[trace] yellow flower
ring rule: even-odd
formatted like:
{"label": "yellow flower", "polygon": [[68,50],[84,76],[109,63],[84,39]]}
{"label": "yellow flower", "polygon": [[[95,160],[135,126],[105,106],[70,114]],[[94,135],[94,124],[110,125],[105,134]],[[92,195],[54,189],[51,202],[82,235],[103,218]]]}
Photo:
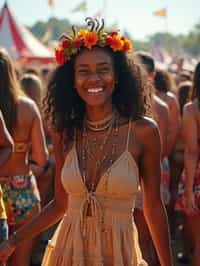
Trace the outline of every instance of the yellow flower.
{"label": "yellow flower", "polygon": [[79,39],[80,38],[81,39],[85,37],[86,33],[88,33],[88,30],[86,29],[80,29],[80,30],[77,35]]}

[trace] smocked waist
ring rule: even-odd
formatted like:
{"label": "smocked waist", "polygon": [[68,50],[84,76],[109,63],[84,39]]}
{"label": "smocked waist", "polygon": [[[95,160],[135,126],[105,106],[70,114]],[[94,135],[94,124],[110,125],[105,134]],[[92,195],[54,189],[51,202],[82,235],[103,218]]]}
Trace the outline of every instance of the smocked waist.
{"label": "smocked waist", "polygon": [[[104,213],[107,211],[114,213],[117,213],[121,215],[130,215],[132,212],[134,206],[135,198],[136,197],[128,198],[129,199],[119,198],[107,197],[95,194],[94,196],[96,204],[98,203],[98,208],[100,208]],[[79,195],[69,195],[68,202],[68,211],[80,211],[81,207],[82,207],[84,202],[89,202],[87,198],[87,195],[83,194]]]}

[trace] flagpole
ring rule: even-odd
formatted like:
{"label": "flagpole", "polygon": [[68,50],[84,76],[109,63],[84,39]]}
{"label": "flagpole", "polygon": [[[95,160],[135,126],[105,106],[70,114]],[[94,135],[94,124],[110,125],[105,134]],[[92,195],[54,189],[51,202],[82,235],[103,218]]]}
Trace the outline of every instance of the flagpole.
{"label": "flagpole", "polygon": [[50,5],[49,3],[50,13],[50,17],[53,18],[55,14],[54,10],[55,11],[54,1],[52,1]]}

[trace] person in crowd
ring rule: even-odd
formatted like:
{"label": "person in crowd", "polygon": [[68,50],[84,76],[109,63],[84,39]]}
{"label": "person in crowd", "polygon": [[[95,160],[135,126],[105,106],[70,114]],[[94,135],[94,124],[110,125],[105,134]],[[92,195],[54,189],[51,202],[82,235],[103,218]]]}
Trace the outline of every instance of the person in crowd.
{"label": "person in crowd", "polygon": [[[177,97],[179,104],[180,108],[181,122],[181,128],[178,135],[175,147],[174,146],[173,156],[175,159],[176,163],[176,167],[174,171],[176,170],[176,176],[180,181],[181,177],[184,167],[184,140],[183,136],[182,123],[183,109],[186,103],[190,101],[191,101],[192,95],[192,82],[190,81],[184,81],[180,83],[177,89]],[[179,211],[179,200],[177,200],[178,186],[174,189],[172,197],[175,199],[174,202],[175,203],[173,216],[171,216],[171,219],[174,225],[174,235],[181,227],[181,236],[183,240],[182,242],[183,244],[183,250],[180,251],[176,254],[178,262],[185,264],[189,264],[190,260],[190,254],[191,244],[189,239],[189,235],[187,231],[187,225],[183,224],[181,212],[177,212]]]}
{"label": "person in crowd", "polygon": [[53,68],[43,67],[40,72],[40,74],[45,91],[47,87],[49,82],[50,78],[51,75],[53,70],[51,69]]}
{"label": "person in crowd", "polygon": [[181,83],[185,81],[191,81],[192,79],[192,73],[191,75],[190,71],[182,70],[181,72],[176,74],[175,83],[176,81],[177,88],[180,84]]}
{"label": "person in crowd", "polygon": [[[40,167],[36,164],[32,164],[32,170],[36,177],[39,190],[41,197],[41,205],[44,206],[53,198],[53,189],[55,170],[55,161],[54,156],[52,150],[52,144],[49,138],[49,132],[47,131],[47,127],[44,127],[45,132],[45,136],[49,153],[49,163],[48,168],[42,176],[40,174]],[[25,94],[33,100],[37,105],[40,111],[43,118],[42,109],[42,98],[44,95],[44,87],[39,77],[33,74],[24,74],[20,79],[20,84],[22,89]],[[40,236],[35,244],[34,251],[32,255],[32,264],[38,264],[39,261],[41,261],[42,254],[44,251],[45,245],[43,244],[47,241],[44,240],[45,236],[47,238],[52,232],[53,228],[52,228]],[[45,125],[45,120],[43,120],[43,125]]]}
{"label": "person in crowd", "polygon": [[20,79],[20,82],[21,88],[25,94],[35,102],[40,109],[42,104],[43,103],[41,103],[43,91],[43,88],[42,83],[39,77],[34,74],[31,74],[27,73],[23,75],[22,75]]}
{"label": "person in crowd", "polygon": [[[41,174],[43,174],[46,169],[45,165],[47,161],[48,155],[40,113],[35,103],[27,97],[25,97],[16,78],[15,68],[11,59],[6,51],[0,48],[0,74],[0,108],[3,114],[5,120],[6,126],[12,137],[14,142],[14,151],[9,159],[0,169],[0,180],[3,192],[3,197],[5,204],[9,227],[11,233],[27,223],[40,209],[40,198],[35,177],[31,170],[31,166],[29,163],[29,155],[31,150],[31,157],[40,167]],[[16,266],[29,266],[32,249],[33,241],[24,241],[17,246],[15,251],[10,259],[9,265]]]}
{"label": "person in crowd", "polygon": [[[37,178],[38,175],[37,181],[42,200],[42,205],[45,205],[50,197],[52,198],[53,179],[54,175],[54,159],[49,157],[49,161],[48,168],[45,172],[43,176],[40,176],[40,166],[32,162],[32,169]],[[20,79],[20,84],[22,89],[24,93],[36,103],[40,111],[42,118],[43,118],[42,108],[42,96],[44,96],[43,86],[41,81],[39,77],[34,75],[35,74],[24,74]],[[48,142],[48,138],[49,133],[46,129],[45,124],[45,120],[43,119],[43,125],[44,125],[46,141],[47,142]],[[49,152],[50,153],[51,152],[51,148],[50,147]],[[48,147],[48,143],[47,144],[47,148]]]}
{"label": "person in crowd", "polygon": [[[6,127],[1,110],[0,112],[0,167],[8,160],[12,153],[13,149],[13,142],[12,138],[9,133]],[[7,218],[4,204],[3,197],[3,193],[0,184],[0,243],[8,239],[8,229]],[[0,264],[0,266],[2,266],[4,265],[1,261]],[[0,63],[1,65],[1,60]]]}
{"label": "person in crowd", "polygon": [[182,126],[184,142],[184,171],[181,178],[181,182],[179,183],[177,205],[178,209],[183,211],[185,225],[187,229],[187,234],[191,242],[192,258],[192,266],[196,266],[199,265],[200,239],[200,171],[199,152],[200,134],[199,136],[200,128],[200,112],[199,108],[200,104],[200,61],[196,66],[194,74],[192,87],[193,91],[192,96],[193,96],[193,100],[185,105],[183,109],[183,126]]}
{"label": "person in crowd", "polygon": [[162,266],[173,266],[169,240],[169,234],[166,213],[160,195],[160,174],[161,145],[158,127],[155,121],[145,116],[149,114],[150,109],[148,80],[142,73],[140,67],[127,58],[126,53],[131,50],[131,42],[125,37],[121,37],[118,32],[106,32],[103,21],[86,18],[88,28],[77,31],[72,26],[73,36],[62,35],[56,53],[57,62],[60,64],[55,71],[48,88],[46,114],[52,124],[52,132],[56,162],[55,199],[36,217],[27,225],[14,232],[10,239],[0,245],[0,259],[5,258],[11,254],[15,248],[15,244],[34,236],[52,224],[62,219],[52,239],[49,243],[43,259],[42,266],[49,266],[92,265],[96,266],[127,265],[148,265],[142,258],[138,242],[137,230],[132,218],[132,210],[140,181],[143,185],[144,195],[144,213]]}
{"label": "person in crowd", "polygon": [[176,143],[178,141],[178,137],[181,131],[181,123],[180,108],[177,96],[174,92],[175,91],[174,86],[173,80],[169,72],[166,70],[157,69],[156,72],[154,81],[156,93],[162,100],[166,102],[169,108],[169,116],[170,132],[168,150],[168,154],[170,173],[169,184],[170,198],[170,202],[168,206],[168,213],[170,224],[171,233],[174,238],[176,228],[175,223],[176,218],[176,213],[174,212],[174,208],[176,199],[176,195],[179,178],[178,171],[177,173],[179,163],[177,159],[175,151]]}
{"label": "person in crowd", "polygon": [[[165,205],[169,204],[169,189],[168,185],[169,183],[169,170],[167,158],[168,135],[169,125],[169,113],[167,104],[160,99],[155,93],[155,90],[152,85],[153,103],[153,114],[156,121],[157,121],[160,132],[162,144],[162,151],[161,155],[162,161],[161,189],[161,194]],[[134,214],[136,225],[138,229],[139,238],[141,250],[144,257],[149,265],[153,265],[154,261],[152,251],[150,247],[152,242],[151,237],[144,215],[143,209],[142,188],[138,194],[136,200],[136,204]],[[152,83],[154,82],[155,70],[155,63],[153,57],[149,53],[142,51],[137,51],[134,56],[142,65],[145,69]]]}
{"label": "person in crowd", "polygon": [[174,84],[169,72],[165,70],[157,69],[155,73],[154,83],[156,91],[157,96],[161,98],[164,102],[166,102],[169,108],[169,112],[170,132],[170,138],[168,150],[169,157],[174,154],[173,153],[173,149],[176,142],[178,133],[180,128],[180,109],[176,95],[175,96],[173,92],[172,94]]}

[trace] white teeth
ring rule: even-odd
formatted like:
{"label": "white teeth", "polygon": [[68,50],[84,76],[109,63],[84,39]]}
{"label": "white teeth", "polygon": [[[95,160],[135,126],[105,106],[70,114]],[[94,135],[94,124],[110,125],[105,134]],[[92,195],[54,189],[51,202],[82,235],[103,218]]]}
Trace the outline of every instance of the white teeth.
{"label": "white teeth", "polygon": [[91,88],[87,90],[89,94],[90,93],[98,93],[104,90],[103,89],[102,87],[97,87],[99,88]]}

